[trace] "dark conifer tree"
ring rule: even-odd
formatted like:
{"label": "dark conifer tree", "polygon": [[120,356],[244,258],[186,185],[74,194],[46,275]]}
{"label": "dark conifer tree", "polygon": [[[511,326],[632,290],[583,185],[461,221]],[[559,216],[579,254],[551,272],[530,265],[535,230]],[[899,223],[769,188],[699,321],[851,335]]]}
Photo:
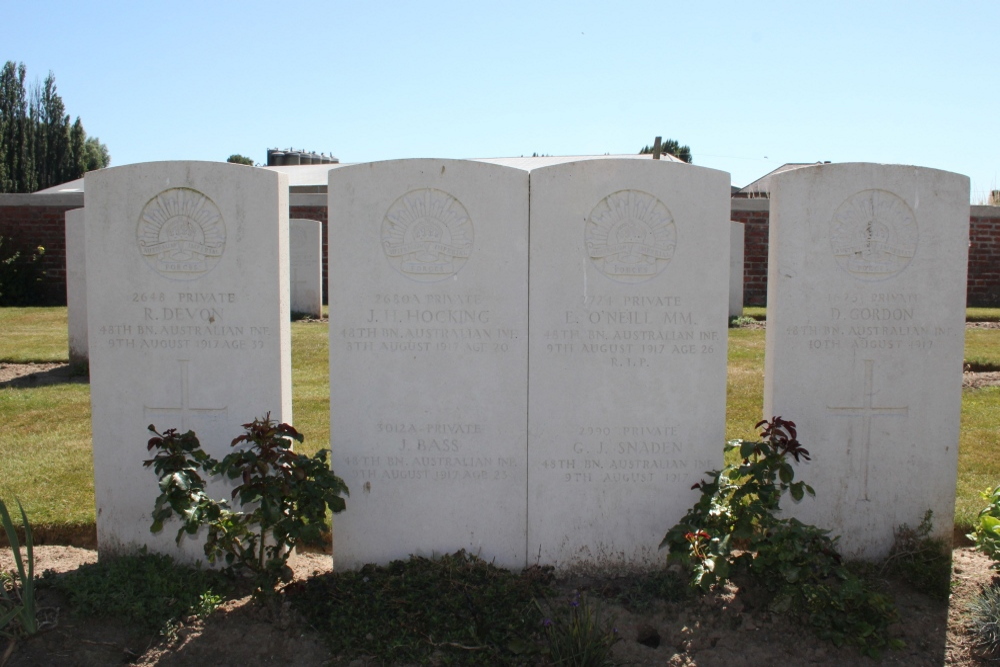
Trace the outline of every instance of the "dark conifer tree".
{"label": "dark conifer tree", "polygon": [[[670,154],[688,163],[692,163],[692,154],[689,146],[681,146],[677,140],[667,139],[661,143],[661,154]],[[639,154],[649,154],[653,153],[653,147],[647,145],[640,150]]]}
{"label": "dark conifer tree", "polygon": [[31,147],[32,129],[28,111],[28,101],[25,87],[26,69],[23,63],[19,64],[8,61],[0,72],[0,164],[0,192],[32,192],[35,188],[34,167]]}
{"label": "dark conifer tree", "polygon": [[87,171],[108,166],[111,160],[106,147],[95,137],[87,137],[79,116],[73,124],[56,89],[54,74],[50,72],[43,84],[32,86],[29,92],[25,89],[26,67],[8,60],[0,71],[0,192],[31,192],[79,178]]}

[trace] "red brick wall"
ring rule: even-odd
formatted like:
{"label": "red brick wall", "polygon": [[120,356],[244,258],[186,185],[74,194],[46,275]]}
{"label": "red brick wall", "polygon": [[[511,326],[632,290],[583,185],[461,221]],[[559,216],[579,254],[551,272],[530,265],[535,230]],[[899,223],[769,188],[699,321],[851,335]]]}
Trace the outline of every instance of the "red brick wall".
{"label": "red brick wall", "polygon": [[4,255],[10,242],[12,248],[32,249],[40,245],[45,249],[41,266],[45,272],[45,286],[39,300],[39,305],[66,305],[65,283],[65,212],[81,205],[60,205],[56,206],[0,206],[0,236],[4,237]]}
{"label": "red brick wall", "polygon": [[766,304],[767,288],[768,230],[769,211],[739,211],[734,210],[731,214],[731,220],[744,224],[744,306],[762,306]]}
{"label": "red brick wall", "polygon": [[[65,211],[78,207],[82,204],[36,205],[32,203],[0,205],[0,234],[14,244],[23,244],[30,248],[41,244],[46,250],[43,266],[46,271],[47,287],[42,297],[46,303],[65,304]],[[976,206],[970,220],[970,243],[967,298],[969,306],[1000,307],[1000,208],[992,209]],[[766,305],[768,216],[768,210],[732,210],[731,219],[745,224],[744,304],[750,306]],[[328,217],[326,206],[290,206],[289,217],[319,220],[322,224],[324,303],[328,303],[327,280]],[[35,195],[3,195],[11,203],[11,197],[31,197]],[[738,204],[733,208],[744,208]]]}
{"label": "red brick wall", "polygon": [[995,213],[989,210],[990,216],[975,214],[982,212],[982,208],[976,206],[970,221],[970,239],[967,296],[968,306],[987,306],[996,307],[1000,306],[1000,207],[994,207]]}
{"label": "red brick wall", "polygon": [[[970,241],[967,292],[967,305],[977,307],[1000,307],[1000,208],[994,207],[996,212],[976,206],[970,219]],[[745,224],[744,306],[764,306],[766,301],[769,211],[733,211],[731,219]]]}

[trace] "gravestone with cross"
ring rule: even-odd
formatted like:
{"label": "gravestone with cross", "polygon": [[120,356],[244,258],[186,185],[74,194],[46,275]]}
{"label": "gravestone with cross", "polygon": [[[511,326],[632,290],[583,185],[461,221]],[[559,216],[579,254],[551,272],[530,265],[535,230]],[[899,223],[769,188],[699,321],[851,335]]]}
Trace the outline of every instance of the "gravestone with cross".
{"label": "gravestone with cross", "polygon": [[164,406],[156,407],[144,406],[144,419],[150,423],[169,424],[183,434],[191,429],[204,436],[208,427],[217,432],[219,424],[224,428],[228,425],[226,418],[228,407],[205,407],[191,398],[190,359],[179,359],[178,364],[179,382],[175,387],[175,399],[164,403],[174,402],[174,406]]}
{"label": "gravestone with cross", "polygon": [[291,311],[317,319],[321,317],[322,311],[322,227],[320,221],[303,219],[291,219],[289,234],[289,255],[291,278],[290,282],[291,296]]}
{"label": "gravestone with cross", "polygon": [[[291,421],[288,273],[287,177],[273,172],[222,163],[158,162],[102,170],[86,175],[86,236],[87,304],[98,545],[102,557],[145,547],[188,560],[205,559],[198,539],[184,538],[180,553],[169,525],[157,535],[149,531],[152,507],[158,491],[156,475],[143,465],[151,423],[161,432],[170,428],[195,431],[205,449],[218,459],[230,451],[230,441],[243,431],[240,425],[267,414],[278,421]],[[210,485],[209,492],[218,498],[230,496],[222,485]]]}
{"label": "gravestone with cross", "polygon": [[[837,407],[827,407],[831,414],[861,419],[860,430],[855,432],[853,426],[849,453],[853,464],[860,458],[860,462],[853,477],[855,480],[860,475],[862,493],[861,498],[866,501],[870,501],[869,488],[869,463],[872,444],[872,422],[875,417],[899,416],[904,417],[908,415],[908,407],[875,406],[874,375],[874,367],[875,363],[873,359],[864,359],[864,384],[862,405]],[[860,457],[855,456],[854,449],[860,449]]]}
{"label": "gravestone with cross", "polygon": [[876,559],[887,555],[899,524],[918,525],[927,510],[933,511],[934,535],[950,541],[954,509],[962,375],[968,236],[969,178],[943,171],[908,166],[865,164],[822,164],[777,175],[771,193],[770,215],[764,417],[779,416],[797,423],[799,439],[812,456],[812,461],[798,467],[799,475],[816,489],[816,498],[783,501],[786,513],[841,535],[840,549],[848,555]]}
{"label": "gravestone with cross", "polygon": [[532,170],[530,181],[530,273],[528,553],[532,561],[564,567],[642,568],[660,565],[664,556],[657,548],[662,535],[698,498],[692,486],[708,470],[720,468],[725,430],[727,325],[730,234],[728,173],[664,160],[605,159],[580,161]]}
{"label": "gravestone with cross", "polygon": [[352,489],[349,510],[334,517],[334,558],[337,569],[464,549],[502,567],[525,567],[527,396],[528,175],[524,171],[480,162],[418,158],[347,166],[329,172],[329,274],[331,441],[334,467]]}

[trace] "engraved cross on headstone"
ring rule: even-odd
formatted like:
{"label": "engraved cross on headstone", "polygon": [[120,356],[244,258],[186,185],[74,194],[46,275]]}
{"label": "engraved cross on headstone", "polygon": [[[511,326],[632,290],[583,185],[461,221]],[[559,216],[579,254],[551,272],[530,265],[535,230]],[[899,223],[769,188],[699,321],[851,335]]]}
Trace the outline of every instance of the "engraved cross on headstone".
{"label": "engraved cross on headstone", "polygon": [[[145,419],[150,421],[150,415],[162,414],[176,419],[179,415],[180,421],[179,433],[186,433],[190,427],[190,416],[221,416],[225,418],[228,408],[224,407],[219,408],[193,407],[189,397],[189,372],[188,368],[189,360],[178,360],[180,367],[180,405],[175,407],[152,407],[144,406]],[[174,428],[174,425],[170,425],[166,428]]]}
{"label": "engraved cross on headstone", "polygon": [[864,436],[862,450],[863,500],[869,501],[869,460],[871,444],[871,430],[873,418],[888,416],[907,416],[909,407],[880,407],[874,406],[874,385],[873,380],[874,360],[865,359],[864,363],[865,367],[865,381],[863,405],[851,407],[826,407],[835,415],[854,417],[861,417]]}

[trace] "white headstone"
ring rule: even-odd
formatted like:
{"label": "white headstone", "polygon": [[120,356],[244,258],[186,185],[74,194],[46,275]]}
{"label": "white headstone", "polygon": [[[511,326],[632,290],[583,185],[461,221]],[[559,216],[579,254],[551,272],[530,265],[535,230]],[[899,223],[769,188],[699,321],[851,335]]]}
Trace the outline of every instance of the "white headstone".
{"label": "white headstone", "polygon": [[675,162],[632,160],[590,160],[532,170],[531,174],[529,487],[528,559],[558,566],[645,567],[664,561],[657,547],[664,534],[698,498],[691,488],[707,470],[721,467],[725,431],[729,249],[729,174]]}
{"label": "white headstone", "polygon": [[731,221],[730,278],[729,305],[729,317],[741,317],[743,313],[744,289],[744,252],[745,231],[744,224],[735,221]]}
{"label": "white headstone", "polygon": [[815,488],[817,498],[786,502],[786,513],[841,535],[840,548],[846,555],[874,559],[886,556],[893,542],[893,530],[903,523],[916,527],[927,509],[932,509],[936,536],[950,540],[954,506],[961,397],[969,217],[969,178],[957,174],[918,167],[868,164],[826,164],[798,169],[777,176],[771,189],[764,417],[778,415],[797,423],[799,439],[812,456],[812,463],[797,467],[801,477]]}
{"label": "white headstone", "polygon": [[353,165],[329,172],[329,286],[331,401],[331,442],[334,468],[350,486],[349,510],[334,518],[334,560],[337,568],[355,568],[369,562],[384,563],[413,554],[430,555],[463,548],[501,566],[519,568],[525,565],[527,362],[527,247],[528,177],[525,171],[483,163],[438,159],[417,159]]}
{"label": "white headstone", "polygon": [[87,304],[86,285],[85,212],[83,208],[69,210],[65,212],[66,276],[68,331],[68,351],[70,364],[79,364],[88,362]]}
{"label": "white headstone", "polygon": [[318,319],[322,313],[322,226],[320,221],[303,219],[291,219],[289,235],[290,286],[291,292],[291,311]]}
{"label": "white headstone", "polygon": [[[142,546],[190,560],[204,558],[199,542],[185,538],[180,555],[174,543],[178,523],[169,523],[158,535],[150,532],[151,514],[158,491],[156,474],[141,465],[147,457],[148,425],[195,431],[205,449],[219,459],[231,450],[230,441],[242,432],[240,425],[267,414],[277,421],[291,421],[287,232],[288,190],[286,175],[240,165],[203,162],[154,162],[94,171],[86,174],[86,234],[91,396],[98,540],[101,555],[126,552]],[[225,488],[211,487],[212,496],[229,498]]]}

